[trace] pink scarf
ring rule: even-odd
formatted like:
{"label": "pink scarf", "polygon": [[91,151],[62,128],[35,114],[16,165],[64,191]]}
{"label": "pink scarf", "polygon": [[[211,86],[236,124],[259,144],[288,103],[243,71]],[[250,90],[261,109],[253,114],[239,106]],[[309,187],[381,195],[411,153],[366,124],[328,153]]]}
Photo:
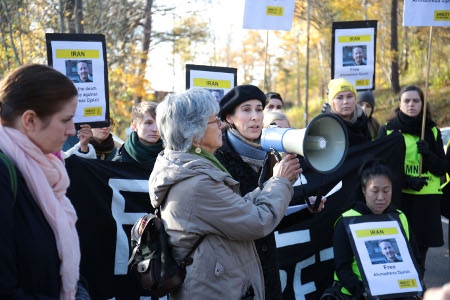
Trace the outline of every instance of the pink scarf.
{"label": "pink scarf", "polygon": [[55,236],[59,257],[61,262],[60,269],[62,284],[60,295],[60,299],[71,300],[75,298],[77,283],[79,275],[80,252],[78,236],[75,225],[77,218],[76,213],[70,201],[65,195],[67,189],[69,185],[69,178],[62,161],[52,154],[44,155],[42,151],[25,135],[18,130],[0,125],[0,148],[15,164],[24,176],[26,183],[34,198],[52,229]]}

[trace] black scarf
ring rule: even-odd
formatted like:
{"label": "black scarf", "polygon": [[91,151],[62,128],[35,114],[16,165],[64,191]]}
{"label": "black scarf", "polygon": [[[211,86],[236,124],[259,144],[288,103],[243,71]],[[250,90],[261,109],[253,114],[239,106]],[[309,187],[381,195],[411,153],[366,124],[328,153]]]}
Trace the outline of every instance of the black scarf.
{"label": "black scarf", "polygon": [[362,144],[371,141],[371,136],[369,131],[367,122],[367,118],[363,112],[354,122],[352,122],[341,119],[346,126],[347,130],[349,143],[349,147],[356,145]]}
{"label": "black scarf", "polygon": [[99,142],[93,138],[92,137],[89,143],[94,147],[98,159],[103,159],[111,153],[115,147],[113,138],[111,132],[104,141],[100,142]]}
{"label": "black scarf", "polygon": [[[422,113],[415,117],[411,117],[405,114],[399,110],[396,116],[387,123],[386,128],[388,130],[396,130],[409,134],[421,137],[422,127]],[[438,144],[436,140],[432,131],[432,129],[437,124],[430,119],[428,117],[425,122],[425,129],[424,140],[427,141],[431,151],[434,153],[438,153],[436,148]]]}

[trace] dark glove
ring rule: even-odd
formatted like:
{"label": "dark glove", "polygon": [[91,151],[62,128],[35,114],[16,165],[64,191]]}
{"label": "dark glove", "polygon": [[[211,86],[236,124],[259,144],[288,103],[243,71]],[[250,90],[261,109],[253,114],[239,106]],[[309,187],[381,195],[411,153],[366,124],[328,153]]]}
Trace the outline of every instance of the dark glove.
{"label": "dark glove", "polygon": [[419,153],[425,156],[428,156],[430,153],[430,149],[428,143],[424,140],[420,140],[416,142],[418,150]]}
{"label": "dark glove", "polygon": [[408,188],[409,188],[416,191],[420,191],[424,186],[428,185],[427,181],[423,178],[415,177],[408,176],[407,183]]}
{"label": "dark glove", "polygon": [[330,104],[326,102],[326,104],[325,102],[322,106],[322,113],[329,113],[331,112],[331,108]]}

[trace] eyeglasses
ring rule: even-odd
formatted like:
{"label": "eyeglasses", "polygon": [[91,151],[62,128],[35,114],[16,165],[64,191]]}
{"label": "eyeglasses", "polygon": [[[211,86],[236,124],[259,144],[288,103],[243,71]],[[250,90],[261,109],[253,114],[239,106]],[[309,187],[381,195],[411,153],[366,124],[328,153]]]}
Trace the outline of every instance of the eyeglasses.
{"label": "eyeglasses", "polygon": [[219,128],[221,127],[222,123],[222,121],[218,118],[217,118],[213,121],[211,121],[206,124],[211,124],[216,123]]}

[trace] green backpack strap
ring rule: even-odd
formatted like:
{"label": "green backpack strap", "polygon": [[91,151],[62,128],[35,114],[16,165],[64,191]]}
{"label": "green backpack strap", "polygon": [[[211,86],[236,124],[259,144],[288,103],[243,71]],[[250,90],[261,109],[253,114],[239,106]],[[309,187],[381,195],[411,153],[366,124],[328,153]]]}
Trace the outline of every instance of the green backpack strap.
{"label": "green backpack strap", "polygon": [[17,176],[15,167],[11,160],[1,151],[0,152],[0,159],[7,167],[8,168],[11,181],[11,187],[13,192],[14,198],[16,198],[17,192]]}

